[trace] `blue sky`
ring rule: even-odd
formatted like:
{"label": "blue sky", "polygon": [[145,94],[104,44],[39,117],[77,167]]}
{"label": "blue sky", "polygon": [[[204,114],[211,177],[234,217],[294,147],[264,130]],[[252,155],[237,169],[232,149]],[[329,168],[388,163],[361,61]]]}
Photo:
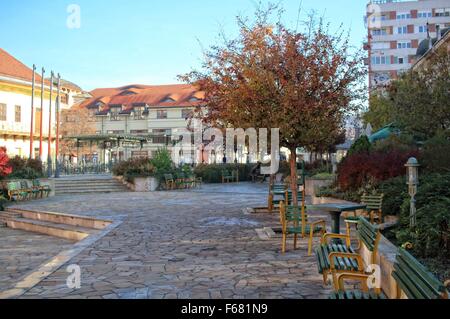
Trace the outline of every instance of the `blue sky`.
{"label": "blue sky", "polygon": [[[24,0],[18,1],[0,1],[0,46],[30,67],[34,62],[39,68],[43,66],[48,70],[60,72],[63,77],[76,83],[86,90],[102,87],[114,87],[132,83],[151,84],[168,84],[177,82],[177,76],[199,66],[201,62],[202,49],[219,42],[218,34],[221,29],[230,37],[236,35],[237,30],[235,16],[241,14],[251,17],[255,7],[256,0],[69,0]],[[285,10],[284,21],[288,26],[295,27],[300,3],[302,3],[302,18],[306,18],[308,12],[315,9],[319,15],[323,15],[335,31],[343,23],[345,29],[351,29],[351,41],[354,46],[360,46],[364,39],[366,33],[363,20],[367,0],[282,0],[281,3]],[[67,9],[70,4],[77,4],[81,10],[81,27],[77,29],[67,28]]]}

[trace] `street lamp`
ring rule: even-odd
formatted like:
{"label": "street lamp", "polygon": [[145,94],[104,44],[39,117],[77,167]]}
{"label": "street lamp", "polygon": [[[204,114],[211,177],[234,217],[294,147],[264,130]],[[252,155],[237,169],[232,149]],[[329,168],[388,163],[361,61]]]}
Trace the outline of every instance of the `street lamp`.
{"label": "street lamp", "polygon": [[407,169],[407,182],[409,194],[411,198],[410,203],[410,227],[412,228],[416,226],[416,208],[415,204],[416,202],[415,197],[417,193],[417,188],[419,183],[418,178],[418,169],[420,166],[416,158],[411,157],[405,165]]}

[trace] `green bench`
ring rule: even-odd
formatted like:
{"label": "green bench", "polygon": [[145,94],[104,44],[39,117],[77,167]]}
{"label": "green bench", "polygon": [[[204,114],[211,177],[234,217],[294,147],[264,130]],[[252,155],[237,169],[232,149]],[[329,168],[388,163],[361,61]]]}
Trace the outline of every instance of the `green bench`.
{"label": "green bench", "polygon": [[[337,289],[337,273],[347,272],[359,274],[364,274],[365,270],[364,263],[361,255],[351,245],[351,239],[349,234],[339,234],[327,233],[322,238],[321,245],[315,251],[319,273],[323,274],[323,280],[326,285],[328,281],[328,274],[332,273],[334,287]],[[371,252],[371,263],[376,265],[376,258],[378,251],[378,246],[381,235],[379,229],[371,224],[365,218],[360,217],[358,222],[357,233],[359,241]]]}
{"label": "green bench", "polygon": [[164,174],[165,183],[163,185],[164,189],[167,190],[171,190],[175,189],[175,180],[172,174]]}
{"label": "green bench", "polygon": [[[42,185],[42,184],[39,179],[35,179],[32,183],[32,188],[33,192],[38,192],[41,194],[41,198],[45,197],[43,196],[49,197],[49,196],[51,192],[51,187],[48,185]],[[37,198],[37,195],[36,196]]]}
{"label": "green bench", "polygon": [[231,183],[235,181],[237,184],[239,181],[239,174],[238,170],[234,170],[230,171],[226,170],[222,170],[222,183]]}
{"label": "green bench", "polygon": [[22,187],[22,185],[20,181],[15,181],[11,182],[7,182],[7,194],[10,201],[19,201],[28,199],[30,195],[30,190]]}
{"label": "green bench", "polygon": [[[409,299],[448,299],[449,293],[444,283],[443,284],[418,261],[409,253],[404,248],[399,248],[393,270],[392,275],[397,285],[396,298],[401,299],[405,296]],[[329,298],[332,299],[386,299],[387,297],[379,290],[370,290],[367,285],[368,280],[370,275],[364,274],[359,274],[343,273],[338,275],[338,290],[332,293]],[[362,290],[345,290],[345,280],[360,281]]]}
{"label": "green bench", "polygon": [[[379,225],[383,223],[383,218],[382,207],[384,194],[376,194],[368,195],[366,194],[362,196],[361,201],[362,204],[366,205],[366,209],[364,211],[367,215],[371,223],[374,224],[376,221]],[[354,216],[350,216],[345,219],[349,223],[354,222],[359,220],[358,215],[357,217],[355,211]]]}

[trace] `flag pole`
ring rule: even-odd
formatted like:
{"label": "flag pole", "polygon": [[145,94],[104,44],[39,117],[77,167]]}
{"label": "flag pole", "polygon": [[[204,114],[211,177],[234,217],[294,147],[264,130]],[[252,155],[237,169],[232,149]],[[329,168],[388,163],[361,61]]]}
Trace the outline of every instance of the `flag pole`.
{"label": "flag pole", "polygon": [[55,72],[51,71],[50,84],[50,90],[49,109],[49,113],[48,134],[48,146],[47,167],[47,173],[48,177],[51,177],[52,173],[52,158],[51,154],[52,134],[52,99],[53,87],[54,73]]}
{"label": "flag pole", "polygon": [[55,163],[56,167],[55,172],[55,178],[59,178],[60,176],[59,165],[58,161],[59,153],[59,136],[60,116],[60,90],[61,78],[59,73],[58,72],[57,79],[57,89],[56,110],[56,134],[55,139],[56,137],[55,158]]}
{"label": "flag pole", "polygon": [[43,123],[44,103],[44,80],[45,70],[46,69],[42,68],[41,85],[41,103],[40,122],[40,128],[39,147],[39,160],[42,160],[42,153],[43,133]]}
{"label": "flag pole", "polygon": [[34,104],[35,84],[35,75],[36,67],[33,63],[32,81],[32,85],[31,102],[31,114],[30,133],[30,149],[29,158],[32,159],[33,157],[33,145],[34,125]]}

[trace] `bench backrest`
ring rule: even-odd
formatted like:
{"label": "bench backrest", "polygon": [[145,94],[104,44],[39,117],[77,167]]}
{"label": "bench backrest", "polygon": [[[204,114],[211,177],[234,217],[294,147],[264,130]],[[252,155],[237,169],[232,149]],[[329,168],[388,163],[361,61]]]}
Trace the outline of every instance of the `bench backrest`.
{"label": "bench backrest", "polygon": [[302,233],[305,233],[307,220],[308,218],[306,212],[305,206],[299,206],[287,205],[286,206],[284,202],[280,202],[280,220],[283,228],[290,223],[297,227],[300,226],[302,227]]}
{"label": "bench backrest", "polygon": [[367,205],[367,206],[366,210],[371,211],[376,210],[374,211],[379,211],[382,209],[383,197],[385,195],[381,194],[377,194],[375,195],[363,195],[361,200],[363,204]]}
{"label": "bench backrest", "polygon": [[22,180],[21,182],[20,180],[20,185],[22,189],[28,189],[30,188],[27,180]]}
{"label": "bench backrest", "polygon": [[409,299],[448,299],[448,293],[445,286],[416,259],[403,248],[399,248],[392,274],[400,289],[406,294]]}
{"label": "bench backrest", "polygon": [[372,252],[372,263],[376,264],[376,257],[378,250],[378,245],[380,240],[381,234],[378,227],[371,224],[368,220],[363,217],[359,217],[357,232],[359,240],[365,245],[368,250]]}
{"label": "bench backrest", "polygon": [[11,191],[17,190],[19,189],[17,183],[18,182],[8,182],[7,185],[7,189]]}
{"label": "bench backrest", "polygon": [[275,184],[275,183],[271,185],[271,192],[277,192],[281,193],[286,191],[286,186],[283,184]]}
{"label": "bench backrest", "polygon": [[164,174],[165,180],[168,181],[173,181],[173,175],[171,174]]}
{"label": "bench backrest", "polygon": [[[294,204],[293,201],[292,191],[291,190],[287,190],[285,193],[285,197],[287,205],[292,205]],[[303,192],[299,191],[297,193],[297,198],[298,204],[302,204],[303,202]]]}

